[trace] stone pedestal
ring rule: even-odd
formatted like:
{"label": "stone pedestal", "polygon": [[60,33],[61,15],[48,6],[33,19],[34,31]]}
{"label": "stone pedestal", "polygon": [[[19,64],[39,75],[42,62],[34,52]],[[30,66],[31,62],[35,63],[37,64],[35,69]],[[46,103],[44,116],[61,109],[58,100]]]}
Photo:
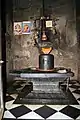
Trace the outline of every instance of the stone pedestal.
{"label": "stone pedestal", "polygon": [[43,91],[47,93],[49,93],[60,92],[59,83],[62,79],[61,80],[56,78],[57,79],[50,79],[52,78],[48,79],[47,78],[45,79],[41,78],[43,79],[31,79],[31,81],[33,84],[33,91],[37,91],[35,90],[39,91],[37,90],[42,91]]}

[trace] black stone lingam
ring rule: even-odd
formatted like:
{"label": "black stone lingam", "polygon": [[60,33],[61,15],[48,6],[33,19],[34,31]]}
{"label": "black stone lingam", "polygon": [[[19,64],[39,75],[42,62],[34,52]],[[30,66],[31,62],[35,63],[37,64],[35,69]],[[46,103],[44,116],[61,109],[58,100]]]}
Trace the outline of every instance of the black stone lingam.
{"label": "black stone lingam", "polygon": [[41,70],[45,70],[45,71],[49,70],[53,70],[54,66],[54,56],[51,54],[42,54],[40,55],[39,56],[39,69]]}

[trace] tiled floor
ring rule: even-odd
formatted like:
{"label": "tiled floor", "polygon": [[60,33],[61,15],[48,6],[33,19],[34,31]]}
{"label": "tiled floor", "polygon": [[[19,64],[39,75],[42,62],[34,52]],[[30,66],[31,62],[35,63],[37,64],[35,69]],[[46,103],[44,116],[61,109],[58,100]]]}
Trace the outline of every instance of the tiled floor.
{"label": "tiled floor", "polygon": [[[22,120],[20,119],[27,120],[53,120],[58,119],[62,120],[63,118],[63,120],[67,119],[68,120],[68,119],[72,120],[76,119],[74,120],[80,120],[80,85],[77,81],[74,81],[72,80],[69,85],[69,88],[71,92],[79,104],[79,105],[47,105],[49,104],[45,105],[39,104],[39,105],[23,104],[14,104],[14,102],[16,99],[20,91],[21,90],[23,89],[25,85],[25,81],[21,82],[21,84],[17,84],[15,84],[19,82],[20,83],[20,81],[18,81],[14,83],[17,87],[17,89],[15,89],[15,87],[8,89],[6,96],[7,96],[6,99],[6,104],[5,102],[6,109],[4,113],[4,120],[10,120],[17,119]],[[14,89],[12,90],[16,92],[11,92],[10,93],[11,89]]]}

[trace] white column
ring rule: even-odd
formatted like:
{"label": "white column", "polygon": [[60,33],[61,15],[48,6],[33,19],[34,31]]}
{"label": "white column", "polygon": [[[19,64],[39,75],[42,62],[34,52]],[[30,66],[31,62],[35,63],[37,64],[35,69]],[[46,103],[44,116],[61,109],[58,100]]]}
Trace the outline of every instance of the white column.
{"label": "white column", "polygon": [[1,65],[3,62],[4,61],[0,60],[0,118],[2,118],[3,113],[4,109],[3,102],[3,93],[2,80],[2,74]]}

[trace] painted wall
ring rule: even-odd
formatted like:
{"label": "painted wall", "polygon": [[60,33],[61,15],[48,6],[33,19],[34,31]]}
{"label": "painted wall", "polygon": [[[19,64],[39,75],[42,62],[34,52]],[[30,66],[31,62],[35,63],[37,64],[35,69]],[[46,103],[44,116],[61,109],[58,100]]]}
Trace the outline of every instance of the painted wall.
{"label": "painted wall", "polygon": [[[54,66],[57,67],[63,66],[66,67],[71,68],[75,75],[74,79],[77,79],[78,73],[78,68],[77,70],[78,64],[78,56],[77,49],[78,49],[77,45],[76,22],[75,5],[74,0],[46,0],[45,3],[45,9],[46,13],[45,14],[49,15],[54,19],[55,17],[59,19],[56,23],[57,25],[56,27],[60,34],[58,35],[60,36],[56,37],[54,37],[53,32],[54,32],[52,27],[51,29],[52,33],[51,32],[50,39],[53,44],[53,51],[51,52],[54,56]],[[9,29],[9,32],[10,36],[7,37],[7,54],[8,64],[8,68],[11,69],[20,69],[28,67],[33,66],[33,67],[38,66],[38,60],[39,52],[37,48],[37,47],[34,46],[34,38],[33,40],[34,33],[34,29],[32,35],[28,35],[14,36],[11,30],[11,35],[10,33],[10,28],[12,25],[12,23],[8,22],[7,23],[7,32]],[[35,17],[36,18],[40,17],[42,13],[41,11],[42,7],[42,3],[41,0],[13,0],[13,22],[18,21],[33,21]],[[60,44],[58,41],[58,37],[60,38]],[[12,37],[10,38],[8,38],[8,37]]]}

